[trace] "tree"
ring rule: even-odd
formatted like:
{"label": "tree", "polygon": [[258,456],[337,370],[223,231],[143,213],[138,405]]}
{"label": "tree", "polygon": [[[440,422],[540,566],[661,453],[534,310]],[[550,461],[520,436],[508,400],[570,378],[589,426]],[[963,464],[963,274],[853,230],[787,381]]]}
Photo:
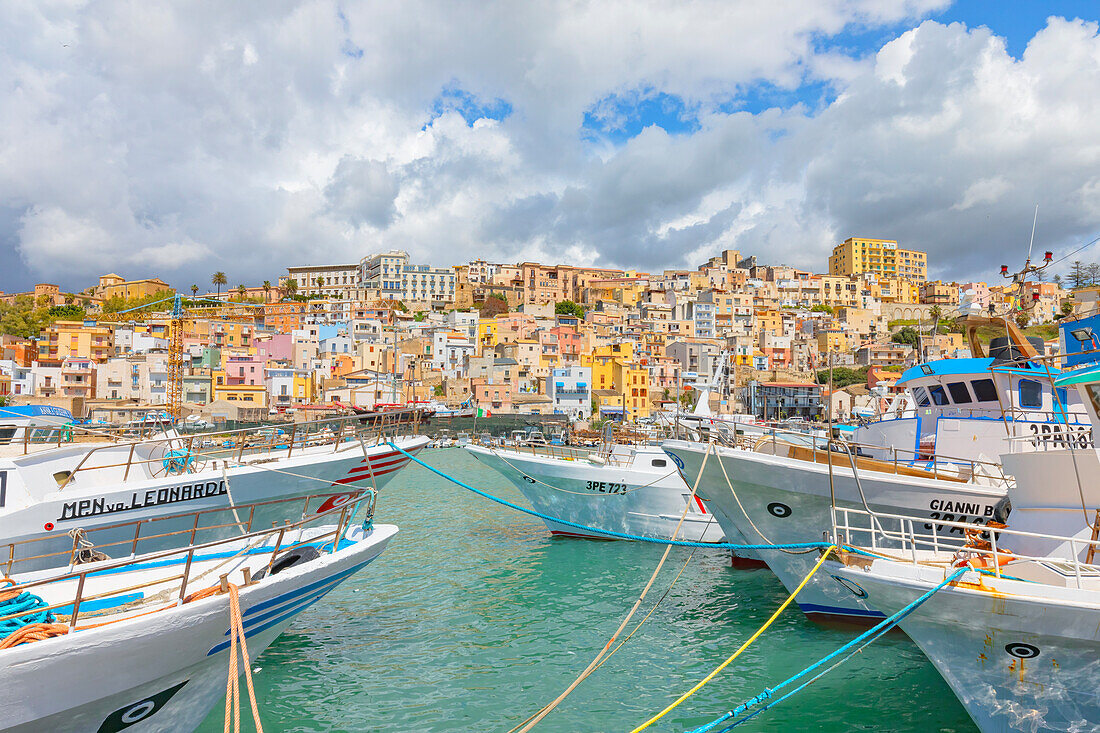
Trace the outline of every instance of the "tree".
{"label": "tree", "polygon": [[1061,313],[1063,317],[1068,316],[1073,312],[1074,305],[1072,301],[1068,300],[1064,300],[1061,305]]}
{"label": "tree", "polygon": [[298,289],[298,285],[297,280],[292,278],[287,280],[285,287],[286,294],[293,298],[296,294]]}
{"label": "tree", "polygon": [[1061,287],[1062,285],[1062,276],[1059,274],[1055,274],[1052,279],[1053,283]]}
{"label": "tree", "polygon": [[227,284],[227,279],[226,274],[222,271],[216,271],[211,278],[211,283],[215,285],[217,289],[217,296],[220,300],[220,290],[222,286]]}
{"label": "tree", "polygon": [[315,281],[317,285],[319,292],[324,286],[325,282],[324,277],[318,276]]}
{"label": "tree", "polygon": [[811,312],[822,312],[828,314],[833,314],[833,310],[830,306],[822,304],[817,304],[810,308]]}
{"label": "tree", "polygon": [[444,385],[439,384],[434,386],[433,391],[433,395],[436,397],[445,397],[446,391]]}
{"label": "tree", "polygon": [[270,293],[272,286],[270,280],[264,280],[262,285],[265,295],[265,302],[270,301]]}
{"label": "tree", "polygon": [[193,295],[193,297],[196,297],[199,289],[199,287],[196,283],[191,286],[191,291]]}
{"label": "tree", "polygon": [[1024,311],[1020,311],[1015,315],[1015,320],[1019,328],[1024,328],[1028,325],[1029,319],[1029,314]]}
{"label": "tree", "polygon": [[1085,268],[1086,276],[1085,286],[1095,286],[1100,283],[1100,264],[1095,263],[1091,263]]}
{"label": "tree", "polygon": [[1078,289],[1085,286],[1086,277],[1085,266],[1081,261],[1076,260],[1071,263],[1070,271],[1068,275],[1069,282],[1071,289]]}
{"label": "tree", "polygon": [[[832,371],[833,387],[839,389],[854,384],[866,383],[868,368],[867,366],[854,369],[847,367],[834,367]],[[827,385],[829,382],[829,370],[826,369],[817,371],[816,378],[818,384]]]}
{"label": "tree", "polygon": [[583,320],[585,315],[583,307],[571,300],[563,300],[555,304],[555,314],[575,316],[577,318]]}
{"label": "tree", "polygon": [[919,340],[919,335],[916,329],[910,326],[906,326],[891,335],[891,339],[894,343],[905,344],[916,347]]}
{"label": "tree", "polygon": [[243,284],[239,284],[237,287],[237,291],[239,296],[241,300],[245,300],[244,299],[247,293],[247,287]]}

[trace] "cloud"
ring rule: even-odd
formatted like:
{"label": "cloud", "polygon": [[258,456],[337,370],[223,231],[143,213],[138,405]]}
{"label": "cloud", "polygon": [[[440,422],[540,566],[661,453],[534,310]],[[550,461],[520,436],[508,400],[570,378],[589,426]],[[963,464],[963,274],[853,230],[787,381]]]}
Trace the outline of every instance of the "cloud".
{"label": "cloud", "polygon": [[[933,272],[959,277],[982,276],[992,256],[1026,246],[1033,206],[1040,205],[1037,241],[1063,251],[1098,227],[1100,52],[1096,23],[1052,18],[1016,60],[989,30],[921,21],[944,0],[729,2],[531,3],[507,8],[414,1],[402,6],[305,0],[255,8],[161,2],[0,4],[0,201],[0,247],[26,267],[0,274],[0,288],[16,289],[16,271],[77,288],[110,269],[136,277],[159,274],[174,284],[207,281],[214,269],[246,284],[274,278],[289,264],[354,261],[377,249],[406,248],[417,260],[447,265],[478,257],[578,262],[656,269],[694,264],[725,246],[821,271],[830,245],[848,236],[884,236],[930,252]],[[868,28],[891,39],[871,48],[848,43]]]}

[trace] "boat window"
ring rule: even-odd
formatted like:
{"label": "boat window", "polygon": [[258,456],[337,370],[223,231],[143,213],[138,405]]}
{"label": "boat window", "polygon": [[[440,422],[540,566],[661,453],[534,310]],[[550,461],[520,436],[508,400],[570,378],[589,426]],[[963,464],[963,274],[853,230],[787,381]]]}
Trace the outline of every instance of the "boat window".
{"label": "boat window", "polygon": [[1061,405],[1055,405],[1056,408],[1068,409],[1069,405],[1068,400],[1068,394],[1066,388],[1056,388],[1057,398],[1060,404]]}
{"label": "boat window", "polygon": [[667,465],[667,461],[664,459],[652,459],[652,466],[659,467],[663,467]]}
{"label": "boat window", "polygon": [[17,429],[17,426],[0,426],[0,444],[6,444],[10,443]]}
{"label": "boat window", "polygon": [[938,385],[931,385],[928,390],[933,403],[938,406],[950,404],[946,393],[942,386]]}
{"label": "boat window", "polygon": [[927,393],[923,387],[917,387],[913,389],[914,397],[918,406],[923,407],[929,406],[930,402]]}
{"label": "boat window", "polygon": [[1024,379],[1019,382],[1019,392],[1020,406],[1027,408],[1042,408],[1042,385],[1037,381]]}
{"label": "boat window", "polygon": [[998,401],[997,391],[993,379],[978,379],[971,382],[975,397],[978,402],[991,402]]}
{"label": "boat window", "polygon": [[972,402],[970,394],[965,382],[954,382],[946,384],[952,400],[956,404],[964,404]]}

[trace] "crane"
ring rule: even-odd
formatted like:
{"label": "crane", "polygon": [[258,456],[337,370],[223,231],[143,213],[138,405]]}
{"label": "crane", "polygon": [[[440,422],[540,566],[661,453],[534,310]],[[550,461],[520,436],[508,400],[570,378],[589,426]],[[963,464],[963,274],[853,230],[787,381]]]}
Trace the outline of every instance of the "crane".
{"label": "crane", "polygon": [[[169,323],[167,398],[168,411],[176,421],[181,417],[184,363],[183,354],[183,341],[186,324],[203,318],[234,321],[255,320],[256,314],[248,312],[247,308],[262,308],[257,304],[237,303],[230,305],[223,301],[204,298],[190,299],[191,303],[202,302],[214,305],[200,308],[185,308],[180,293],[168,297],[118,312],[102,315],[97,321],[112,323],[142,323],[167,318]],[[164,303],[171,303],[170,310],[166,312],[147,312],[146,309]]]}

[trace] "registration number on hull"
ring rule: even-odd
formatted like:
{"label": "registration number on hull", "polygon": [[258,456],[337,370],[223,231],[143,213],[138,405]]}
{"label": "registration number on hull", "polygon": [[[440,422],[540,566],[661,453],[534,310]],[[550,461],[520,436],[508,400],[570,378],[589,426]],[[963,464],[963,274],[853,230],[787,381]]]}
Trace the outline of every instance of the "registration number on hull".
{"label": "registration number on hull", "polygon": [[585,481],[585,487],[587,490],[594,491],[601,493],[616,494],[626,494],[629,488],[626,484],[613,482],[593,481]]}

